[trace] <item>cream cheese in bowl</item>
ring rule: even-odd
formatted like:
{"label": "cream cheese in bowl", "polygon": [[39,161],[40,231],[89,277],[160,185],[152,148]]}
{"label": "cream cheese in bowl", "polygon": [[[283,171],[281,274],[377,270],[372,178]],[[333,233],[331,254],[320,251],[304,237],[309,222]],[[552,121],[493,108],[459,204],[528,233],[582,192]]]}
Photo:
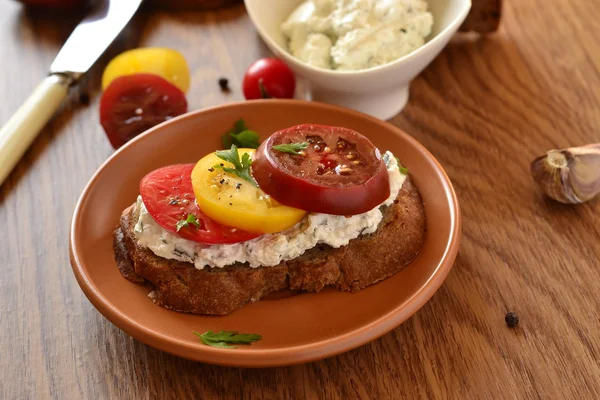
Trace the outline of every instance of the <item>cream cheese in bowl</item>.
{"label": "cream cheese in bowl", "polygon": [[281,26],[282,33],[288,41],[288,50],[293,56],[310,65],[319,68],[337,70],[360,70],[374,67],[394,61],[412,52],[425,44],[426,40],[432,33],[433,17],[429,11],[427,2],[423,0],[307,0],[294,10]]}

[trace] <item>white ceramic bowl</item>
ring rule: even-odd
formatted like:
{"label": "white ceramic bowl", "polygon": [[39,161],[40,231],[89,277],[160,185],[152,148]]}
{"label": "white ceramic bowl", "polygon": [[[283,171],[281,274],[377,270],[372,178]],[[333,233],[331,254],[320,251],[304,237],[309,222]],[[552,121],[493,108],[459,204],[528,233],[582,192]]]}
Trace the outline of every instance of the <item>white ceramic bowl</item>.
{"label": "white ceramic bowl", "polygon": [[286,41],[280,30],[280,25],[303,0],[245,0],[247,11],[258,32],[269,48],[280,58],[289,65],[296,74],[305,79],[309,99],[335,104],[355,109],[382,119],[388,119],[402,111],[408,100],[410,82],[438,55],[458,29],[466,17],[471,7],[471,0],[428,0],[430,11],[434,18],[433,32],[426,44],[415,51],[393,62],[370,69],[357,71],[334,71],[315,68],[293,57],[286,49]]}

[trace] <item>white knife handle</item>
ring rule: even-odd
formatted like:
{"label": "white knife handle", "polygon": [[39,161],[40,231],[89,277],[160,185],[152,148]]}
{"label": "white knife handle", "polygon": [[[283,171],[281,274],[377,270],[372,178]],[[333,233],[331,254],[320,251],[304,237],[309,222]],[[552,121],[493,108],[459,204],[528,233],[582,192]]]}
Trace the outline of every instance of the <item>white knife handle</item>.
{"label": "white knife handle", "polygon": [[0,186],[29,147],[39,132],[43,128],[66,97],[71,79],[65,75],[55,74],[47,77],[41,82],[25,102],[0,130]]}

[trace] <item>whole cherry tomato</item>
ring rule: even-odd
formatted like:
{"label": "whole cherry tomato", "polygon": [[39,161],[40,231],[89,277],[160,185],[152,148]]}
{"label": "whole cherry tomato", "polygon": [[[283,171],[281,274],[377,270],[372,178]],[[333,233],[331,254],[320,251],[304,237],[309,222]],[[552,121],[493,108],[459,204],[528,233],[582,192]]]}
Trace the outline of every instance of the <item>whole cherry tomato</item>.
{"label": "whole cherry tomato", "polygon": [[295,78],[293,73],[289,67],[279,59],[273,58],[264,58],[257,61],[250,66],[244,76],[243,83],[243,92],[246,99],[248,100],[264,98],[293,98],[295,89]]}

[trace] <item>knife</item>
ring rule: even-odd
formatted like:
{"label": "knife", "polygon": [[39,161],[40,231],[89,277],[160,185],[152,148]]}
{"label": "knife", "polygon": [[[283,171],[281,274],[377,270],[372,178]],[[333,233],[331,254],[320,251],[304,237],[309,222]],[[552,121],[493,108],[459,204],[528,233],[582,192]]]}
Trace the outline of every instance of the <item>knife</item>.
{"label": "knife", "polygon": [[46,124],[67,96],[69,87],[77,83],[109,46],[130,20],[143,0],[101,0],[94,3],[89,13],[74,30],[62,48],[51,66],[48,76],[40,83],[29,97],[17,111],[0,130],[0,186],[29,147],[39,132]]}

